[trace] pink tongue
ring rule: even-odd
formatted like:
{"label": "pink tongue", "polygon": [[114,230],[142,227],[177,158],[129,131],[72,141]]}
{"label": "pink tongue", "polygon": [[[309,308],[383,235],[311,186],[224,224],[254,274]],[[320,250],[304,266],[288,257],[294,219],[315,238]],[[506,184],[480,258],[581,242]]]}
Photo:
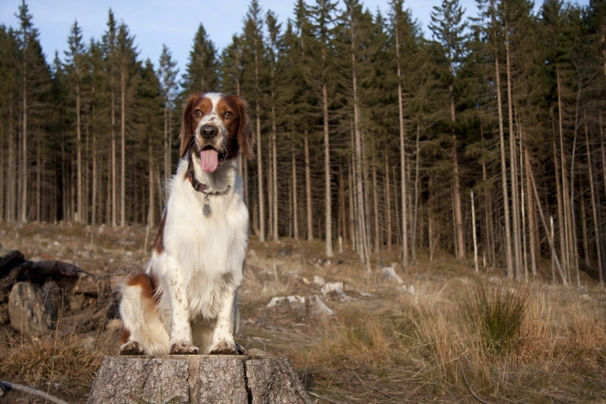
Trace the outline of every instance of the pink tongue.
{"label": "pink tongue", "polygon": [[213,172],[217,169],[218,165],[218,152],[212,149],[208,149],[200,152],[200,161],[201,167],[204,171],[209,173]]}

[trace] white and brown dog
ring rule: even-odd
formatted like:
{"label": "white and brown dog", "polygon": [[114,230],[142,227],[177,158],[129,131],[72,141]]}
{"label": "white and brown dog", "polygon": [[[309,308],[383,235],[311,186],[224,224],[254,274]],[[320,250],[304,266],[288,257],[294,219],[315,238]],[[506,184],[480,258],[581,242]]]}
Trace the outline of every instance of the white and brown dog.
{"label": "white and brown dog", "polygon": [[237,158],[240,152],[248,159],[252,158],[253,136],[248,124],[246,103],[238,97],[212,93],[192,95],[184,108],[181,136],[180,159],[176,173],[168,185],[169,196],[154,245],[151,260],[145,272],[131,277],[123,287],[120,313],[124,324],[120,354],[229,354],[242,353],[241,347],[233,341],[238,319],[236,300],[237,289],[242,279],[242,269],[247,245],[249,220],[247,208],[244,203],[241,178],[237,174]]}

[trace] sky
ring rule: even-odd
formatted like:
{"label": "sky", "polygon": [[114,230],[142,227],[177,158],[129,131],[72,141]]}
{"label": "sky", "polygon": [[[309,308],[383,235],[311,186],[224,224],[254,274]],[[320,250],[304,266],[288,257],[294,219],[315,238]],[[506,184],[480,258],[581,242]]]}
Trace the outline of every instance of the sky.
{"label": "sky", "polygon": [[[55,51],[59,52],[60,59],[64,60],[64,52],[67,48],[67,38],[75,20],[82,29],[83,37],[87,43],[92,38],[100,40],[106,28],[109,9],[113,11],[116,19],[125,23],[134,37],[140,60],[149,59],[157,66],[163,43],[167,45],[183,74],[198,26],[202,23],[209,37],[214,43],[219,51],[229,44],[233,35],[241,33],[245,16],[250,0],[114,0],[27,0],[26,2],[33,17],[34,27],[38,29],[43,50],[49,63],[54,59]],[[433,6],[439,5],[442,0],[405,0],[405,7],[411,10],[413,18],[417,19],[426,33]],[[288,18],[293,18],[295,0],[258,0],[264,15],[267,10],[272,10],[284,25]],[[18,29],[18,20],[16,16],[21,0],[0,0],[0,24]],[[362,5],[373,12],[380,10],[384,16],[388,16],[389,0],[361,0]],[[460,4],[466,9],[468,15],[476,15],[475,0],[461,0]],[[589,0],[580,0],[579,4],[587,5]],[[314,4],[314,0],[307,0],[307,4]]]}

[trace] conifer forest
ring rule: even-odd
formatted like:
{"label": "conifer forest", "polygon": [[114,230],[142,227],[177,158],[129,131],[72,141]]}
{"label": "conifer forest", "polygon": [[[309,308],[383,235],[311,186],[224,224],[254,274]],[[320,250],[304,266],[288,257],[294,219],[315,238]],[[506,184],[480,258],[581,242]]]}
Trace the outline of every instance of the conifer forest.
{"label": "conifer forest", "polygon": [[525,280],[540,274],[557,283],[577,285],[581,269],[592,273],[603,284],[606,270],[606,0],[592,0],[584,7],[561,0],[545,0],[535,8],[530,0],[476,0],[478,12],[467,18],[458,0],[444,0],[431,11],[431,21],[425,33],[403,0],[391,0],[388,14],[369,11],[360,0],[296,0],[292,18],[282,22],[258,0],[251,0],[241,28],[226,48],[218,50],[201,23],[193,39],[185,71],[181,72],[166,45],[159,60],[139,60],[136,34],[109,9],[103,36],[86,41],[78,21],[71,26],[67,51],[47,58],[40,44],[36,21],[24,0],[17,11],[18,26],[0,26],[0,220],[4,222],[66,222],[97,226],[157,225],[165,202],[165,183],[175,171],[183,101],[194,91],[240,94],[248,103],[251,129],[256,137],[254,159],[240,163],[251,220],[251,236],[262,242],[282,239],[321,240],[328,258],[343,248],[355,251],[368,272],[381,251],[396,250],[404,267],[415,262],[420,251],[432,258],[439,251],[486,266],[498,267],[511,279]]}

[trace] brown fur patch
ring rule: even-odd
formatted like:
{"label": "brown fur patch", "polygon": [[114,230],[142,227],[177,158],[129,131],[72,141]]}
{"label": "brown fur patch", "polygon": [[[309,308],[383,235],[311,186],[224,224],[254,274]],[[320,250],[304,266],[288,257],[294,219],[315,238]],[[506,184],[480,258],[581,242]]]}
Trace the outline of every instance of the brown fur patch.
{"label": "brown fur patch", "polygon": [[154,276],[150,276],[145,273],[139,273],[141,274],[134,275],[130,277],[127,283],[127,286],[139,286],[141,289],[141,295],[145,298],[149,299],[155,302],[158,300],[158,296],[156,296],[157,280]]}
{"label": "brown fur patch", "polygon": [[166,210],[165,210],[162,216],[162,217],[158,232],[155,239],[153,247],[157,254],[158,254],[162,253],[164,249],[163,242],[163,236],[166,219],[166,214],[167,214]]}
{"label": "brown fur patch", "polygon": [[125,344],[128,340],[131,334],[129,329],[123,327],[121,333],[120,340],[120,344]]}
{"label": "brown fur patch", "polygon": [[[253,156],[253,152],[252,148],[253,140],[252,133],[249,127],[247,107],[246,102],[239,97],[234,95],[227,95],[221,99],[217,106],[217,111],[222,118],[229,133],[227,143],[228,154],[227,158],[235,158],[240,150],[249,161]],[[229,111],[233,115],[229,118],[224,118],[224,114]]]}
{"label": "brown fur patch", "polygon": [[[239,151],[249,160],[253,158],[254,135],[249,126],[248,113],[248,108],[246,102],[238,96],[234,95],[225,95],[219,102],[217,106],[217,111],[224,123],[229,133],[227,141],[227,157],[228,159],[237,157]],[[193,134],[199,122],[206,114],[212,110],[212,101],[202,93],[196,93],[189,97],[185,105],[182,120],[182,127],[180,137],[181,142],[180,149],[180,159],[184,156],[192,142]],[[224,115],[228,110],[233,115],[229,118],[225,118]],[[197,117],[197,111],[200,111]]]}
{"label": "brown fur patch", "polygon": [[[197,127],[198,124],[203,117],[205,115],[212,110],[212,102],[201,93],[196,93],[188,98],[184,108],[182,120],[182,127],[180,137],[181,141],[180,150],[180,159],[184,156],[188,149],[192,140],[194,131]],[[197,111],[201,112],[200,116],[196,116]]]}

